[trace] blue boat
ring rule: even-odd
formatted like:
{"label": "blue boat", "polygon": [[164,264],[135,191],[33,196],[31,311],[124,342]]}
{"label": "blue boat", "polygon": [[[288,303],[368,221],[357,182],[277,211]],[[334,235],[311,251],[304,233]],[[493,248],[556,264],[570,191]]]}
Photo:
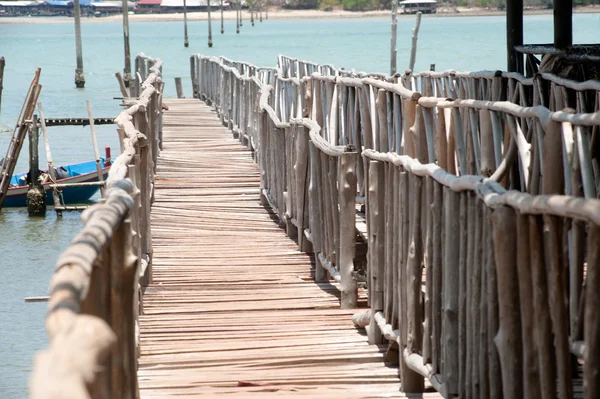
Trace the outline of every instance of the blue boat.
{"label": "blue boat", "polygon": [[[58,175],[57,183],[73,183],[94,182],[98,181],[98,174],[96,166],[96,161],[90,161],[81,163],[73,164],[56,168]],[[25,207],[28,188],[27,177],[27,173],[20,173],[12,176],[7,194],[3,204],[4,207]],[[70,187],[62,188],[59,197],[61,200],[62,205],[66,205],[85,202],[98,192],[100,188],[99,186],[82,186],[80,187]],[[52,188],[50,187],[51,181],[43,181],[43,185],[46,192],[46,203],[53,206]],[[106,163],[105,158],[100,158],[100,162],[104,179],[106,180],[110,168],[111,162]],[[48,171],[42,170],[44,178]]]}

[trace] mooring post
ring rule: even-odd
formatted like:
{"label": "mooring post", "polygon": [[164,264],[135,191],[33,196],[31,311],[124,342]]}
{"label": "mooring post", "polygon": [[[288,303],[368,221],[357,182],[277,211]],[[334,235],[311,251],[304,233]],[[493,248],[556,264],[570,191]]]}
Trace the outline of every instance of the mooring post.
{"label": "mooring post", "polygon": [[269,0],[266,0],[265,13],[265,19],[268,19],[268,12]]}
{"label": "mooring post", "polygon": [[250,3],[249,7],[250,11],[250,13],[251,25],[254,26],[254,9],[253,4],[255,3]]}
{"label": "mooring post", "polygon": [[76,50],[76,63],[75,80],[75,84],[77,88],[84,88],[85,84],[85,78],[83,69],[82,52],[81,32],[80,9],[80,4],[79,0],[75,0],[74,5],[75,36]]}
{"label": "mooring post", "polygon": [[259,22],[263,23],[262,12],[262,0],[259,0]]}
{"label": "mooring post", "polygon": [[211,11],[210,0],[207,0],[208,21],[208,47],[211,48],[212,48],[213,44],[212,37],[211,15]]}
{"label": "mooring post", "polygon": [[223,0],[220,0],[220,5],[221,23],[221,34],[225,33],[224,32],[224,23],[223,6]]}
{"label": "mooring post", "polygon": [[177,97],[178,99],[184,98],[181,79],[180,77],[175,77],[175,82]]}
{"label": "mooring post", "polygon": [[243,9],[242,7],[241,0],[239,0],[238,5],[240,14],[239,18],[240,22],[240,27],[244,26],[243,25],[242,13]]}
{"label": "mooring post", "polygon": [[189,47],[188,35],[187,22],[187,4],[186,0],[183,0],[184,14],[184,47]]}
{"label": "mooring post", "polygon": [[390,71],[390,76],[392,76],[396,73],[397,67],[397,50],[396,46],[397,36],[397,12],[398,0],[392,0],[392,13],[391,36],[391,48]]}
{"label": "mooring post", "polygon": [[26,202],[29,216],[45,216],[46,210],[46,197],[44,189],[39,180],[39,167],[38,144],[39,133],[38,118],[34,113],[29,129],[29,144],[30,166],[30,182]]}
{"label": "mooring post", "polygon": [[129,34],[128,13],[128,0],[122,0],[123,20],[124,46],[124,58],[125,56],[124,74],[123,79],[126,87],[129,87],[132,79],[131,73],[130,46]]}
{"label": "mooring post", "polygon": [[239,34],[240,30],[240,1],[242,0],[238,0],[238,2],[236,6],[236,34]]}

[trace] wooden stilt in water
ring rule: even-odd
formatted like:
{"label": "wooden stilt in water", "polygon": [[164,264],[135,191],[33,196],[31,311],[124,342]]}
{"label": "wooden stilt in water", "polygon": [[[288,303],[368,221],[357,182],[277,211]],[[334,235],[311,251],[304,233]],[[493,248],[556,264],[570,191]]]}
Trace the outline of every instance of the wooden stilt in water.
{"label": "wooden stilt in water", "polygon": [[75,80],[75,84],[77,88],[84,88],[85,84],[85,78],[83,69],[82,52],[81,32],[80,11],[80,7],[79,0],[75,0],[74,5],[75,36],[76,50],[76,63]]}
{"label": "wooden stilt in water", "polygon": [[238,0],[238,2],[236,6],[236,33],[239,34],[240,30],[240,0]]}
{"label": "wooden stilt in water", "polygon": [[259,0],[259,22],[263,23],[262,10],[262,0]]}
{"label": "wooden stilt in water", "polygon": [[30,182],[26,202],[29,216],[45,216],[46,210],[46,195],[43,187],[39,180],[39,167],[38,144],[39,132],[37,115],[33,115],[32,121],[29,127],[29,144],[30,166]]}
{"label": "wooden stilt in water", "polygon": [[[98,180],[103,183],[102,167],[100,163],[100,158],[97,141],[97,138],[94,125],[92,109],[90,101],[86,101],[88,114],[90,119],[90,127],[92,136],[92,140],[93,144],[97,171],[98,175]],[[102,187],[101,189],[102,194],[104,194]]]}
{"label": "wooden stilt in water", "polygon": [[223,6],[223,0],[220,0],[220,5],[221,23],[221,34],[224,34],[224,23]]}
{"label": "wooden stilt in water", "polygon": [[189,47],[188,33],[187,24],[187,4],[186,0],[183,0],[184,16],[184,47]]}
{"label": "wooden stilt in water", "polygon": [[[41,101],[38,105],[38,110],[40,114],[40,119],[44,141],[46,158],[48,169],[52,182],[56,182],[56,174],[53,165],[53,160],[51,154],[49,143],[49,138],[42,104]],[[61,206],[57,188],[52,189],[53,200],[57,217],[62,217],[62,212],[58,208]]]}
{"label": "wooden stilt in water", "polygon": [[268,19],[268,12],[269,0],[266,0],[265,15],[265,19]]}
{"label": "wooden stilt in water", "polygon": [[239,10],[239,15],[240,27],[244,26],[243,25],[243,21],[242,14],[243,10],[241,2],[241,0],[240,0],[238,4]]}
{"label": "wooden stilt in water", "polygon": [[125,60],[124,71],[123,79],[126,87],[130,87],[130,82],[132,81],[131,68],[130,46],[129,35],[128,12],[128,0],[122,0],[123,20],[124,44],[124,56]]}
{"label": "wooden stilt in water", "polygon": [[251,25],[254,26],[254,3],[252,3],[249,5],[250,13]]}
{"label": "wooden stilt in water", "polygon": [[175,84],[176,88],[177,98],[184,98],[182,86],[181,79],[180,77],[176,77],[175,80]]}
{"label": "wooden stilt in water", "polygon": [[211,16],[211,11],[210,0],[207,0],[208,21],[208,47],[211,48],[212,48],[213,44],[212,37]]}

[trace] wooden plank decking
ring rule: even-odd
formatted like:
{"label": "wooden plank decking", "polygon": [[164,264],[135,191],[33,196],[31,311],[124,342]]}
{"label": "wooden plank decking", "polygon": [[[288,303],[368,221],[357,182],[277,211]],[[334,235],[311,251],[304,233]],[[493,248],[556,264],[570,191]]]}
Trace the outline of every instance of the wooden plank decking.
{"label": "wooden plank decking", "polygon": [[[139,379],[141,398],[160,398],[183,395],[207,397],[310,397],[314,398],[407,397],[399,391],[397,369],[384,365],[384,348],[367,344],[367,336],[352,326],[351,315],[357,310],[340,310],[335,288],[327,284],[316,285],[312,279],[311,258],[297,250],[297,245],[286,236],[266,209],[259,204],[259,173],[250,153],[220,124],[214,111],[196,99],[166,100],[170,110],[164,114],[164,147],[158,162],[158,172],[152,213],[154,282],[147,288],[144,298],[144,315],[140,317],[141,351],[139,362]],[[427,393],[414,397],[439,398],[438,393]]]}

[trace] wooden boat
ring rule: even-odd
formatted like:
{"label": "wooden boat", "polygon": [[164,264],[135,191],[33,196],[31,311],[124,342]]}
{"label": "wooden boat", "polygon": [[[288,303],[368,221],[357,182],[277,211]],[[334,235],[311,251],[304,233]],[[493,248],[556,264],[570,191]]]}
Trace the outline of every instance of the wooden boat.
{"label": "wooden boat", "polygon": [[[57,183],[74,183],[93,182],[98,181],[98,174],[95,161],[86,162],[68,165],[56,168],[69,177],[66,177],[57,179]],[[6,207],[25,207],[28,188],[27,179],[27,173],[20,173],[12,176],[7,194],[3,206]],[[100,186],[63,187],[59,196],[63,205],[78,203],[87,201],[100,190]],[[51,181],[44,181],[43,185],[46,191],[46,200],[48,205],[53,205],[52,188],[50,187]],[[106,161],[105,158],[100,158],[103,176],[106,181],[111,163]],[[47,173],[47,169],[41,172]]]}

